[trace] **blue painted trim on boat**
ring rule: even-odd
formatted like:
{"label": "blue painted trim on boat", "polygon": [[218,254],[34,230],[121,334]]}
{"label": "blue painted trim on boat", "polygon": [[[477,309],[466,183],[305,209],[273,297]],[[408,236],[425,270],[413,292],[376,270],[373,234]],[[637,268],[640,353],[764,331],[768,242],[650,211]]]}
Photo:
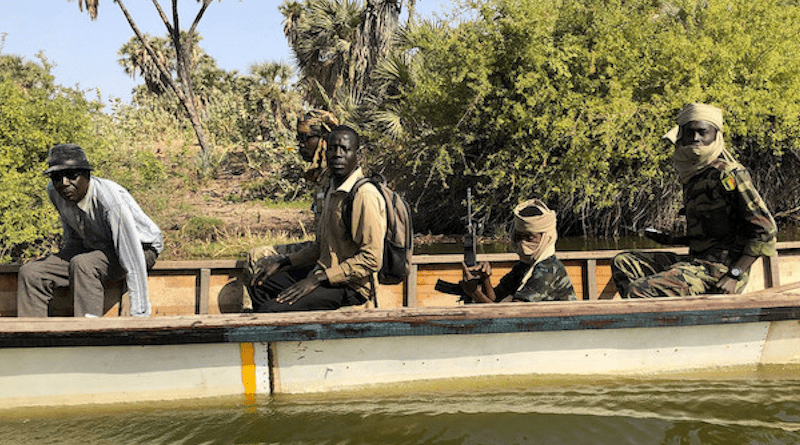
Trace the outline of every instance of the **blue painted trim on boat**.
{"label": "blue painted trim on boat", "polygon": [[230,328],[226,335],[226,340],[234,342],[262,342],[297,341],[404,336],[483,334],[494,334],[528,332],[563,331],[603,329],[654,328],[792,320],[800,320],[800,307],[778,307],[773,308],[672,312],[586,315],[558,317],[493,318],[469,319],[439,319],[428,321],[391,321],[356,323],[308,324],[281,326],[269,325],[236,327]]}

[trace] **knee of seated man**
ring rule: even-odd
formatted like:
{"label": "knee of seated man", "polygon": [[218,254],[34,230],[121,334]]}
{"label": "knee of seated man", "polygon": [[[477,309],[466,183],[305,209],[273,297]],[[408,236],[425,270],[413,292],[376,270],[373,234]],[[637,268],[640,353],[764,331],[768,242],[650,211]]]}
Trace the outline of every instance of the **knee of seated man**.
{"label": "knee of seated man", "polygon": [[71,276],[74,273],[89,274],[93,275],[97,273],[97,268],[93,258],[87,255],[77,255],[70,259],[69,266],[69,271]]}
{"label": "knee of seated man", "polygon": [[19,280],[24,280],[30,278],[37,273],[37,270],[39,266],[37,261],[30,261],[20,266],[18,270],[17,275]]}

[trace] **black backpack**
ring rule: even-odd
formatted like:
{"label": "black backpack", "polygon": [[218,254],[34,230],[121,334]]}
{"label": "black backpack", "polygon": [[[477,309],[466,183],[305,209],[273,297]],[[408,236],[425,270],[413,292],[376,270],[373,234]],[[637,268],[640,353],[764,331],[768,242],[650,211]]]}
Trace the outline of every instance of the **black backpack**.
{"label": "black backpack", "polygon": [[413,250],[413,228],[410,207],[403,197],[387,186],[385,178],[378,173],[372,176],[361,178],[356,182],[345,200],[343,212],[343,217],[347,234],[351,234],[352,220],[352,209],[354,197],[357,191],[363,184],[372,183],[383,197],[386,203],[387,230],[384,245],[382,266],[378,273],[378,283],[391,285],[403,282],[410,273]]}

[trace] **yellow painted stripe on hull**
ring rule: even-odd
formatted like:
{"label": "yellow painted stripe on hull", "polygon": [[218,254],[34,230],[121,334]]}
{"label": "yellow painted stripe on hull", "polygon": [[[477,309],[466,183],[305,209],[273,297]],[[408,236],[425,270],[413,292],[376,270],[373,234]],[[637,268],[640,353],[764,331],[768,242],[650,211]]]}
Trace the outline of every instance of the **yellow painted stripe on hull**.
{"label": "yellow painted stripe on hull", "polygon": [[240,343],[241,373],[244,390],[245,402],[247,404],[255,404],[257,387],[256,380],[255,348],[253,343]]}

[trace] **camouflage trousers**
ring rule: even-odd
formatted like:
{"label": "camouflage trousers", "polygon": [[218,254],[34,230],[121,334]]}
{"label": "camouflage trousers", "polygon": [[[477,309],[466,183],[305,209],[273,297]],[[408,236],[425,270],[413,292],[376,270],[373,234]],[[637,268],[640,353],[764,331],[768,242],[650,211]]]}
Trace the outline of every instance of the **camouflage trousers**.
{"label": "camouflage trousers", "polygon": [[[285,255],[299,251],[311,244],[313,241],[304,241],[306,242],[278,245],[271,245],[254,247],[248,252],[244,274],[245,284],[245,288],[247,295],[244,299],[252,301],[249,297],[253,294],[253,290],[249,284],[251,280],[266,264],[273,257],[277,255]],[[245,306],[248,307],[248,301],[245,301]]]}
{"label": "camouflage trousers", "polygon": [[[645,298],[686,296],[721,292],[715,286],[717,282],[727,271],[728,267],[723,264],[706,261],[686,255],[679,255],[668,252],[622,252],[611,260],[612,277],[622,298]],[[737,285],[736,292],[740,294],[747,282],[747,274],[744,274]]]}

